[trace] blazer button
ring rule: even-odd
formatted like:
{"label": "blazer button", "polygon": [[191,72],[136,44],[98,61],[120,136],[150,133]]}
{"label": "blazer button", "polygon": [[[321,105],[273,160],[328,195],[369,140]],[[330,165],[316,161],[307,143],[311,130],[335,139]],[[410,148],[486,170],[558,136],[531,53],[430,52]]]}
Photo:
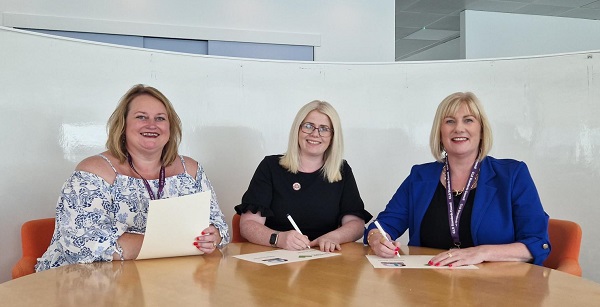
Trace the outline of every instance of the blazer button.
{"label": "blazer button", "polygon": [[542,245],[543,250],[544,249],[548,249],[549,247],[549,245],[545,243],[545,244]]}

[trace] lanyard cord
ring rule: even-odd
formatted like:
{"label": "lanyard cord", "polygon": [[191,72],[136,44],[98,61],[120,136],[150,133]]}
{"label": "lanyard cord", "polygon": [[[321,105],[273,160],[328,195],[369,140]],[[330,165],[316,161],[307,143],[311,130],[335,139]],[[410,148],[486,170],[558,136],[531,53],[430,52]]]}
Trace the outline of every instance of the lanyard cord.
{"label": "lanyard cord", "polygon": [[478,176],[480,170],[479,165],[479,159],[476,159],[474,163],[466,186],[462,194],[455,216],[454,209],[454,200],[452,195],[450,167],[447,156],[445,162],[445,166],[446,170],[445,174],[446,180],[446,188],[448,212],[448,216],[450,228],[450,233],[452,237],[454,244],[457,248],[460,248],[459,227],[460,216],[461,216],[468,197],[469,192],[472,188],[473,182]]}
{"label": "lanyard cord", "polygon": [[162,195],[162,193],[165,183],[165,169],[163,165],[162,164],[160,169],[159,176],[159,187],[156,196],[154,194],[147,180],[135,169],[131,156],[127,153],[127,159],[132,170],[142,179],[151,199],[151,200],[160,199]]}

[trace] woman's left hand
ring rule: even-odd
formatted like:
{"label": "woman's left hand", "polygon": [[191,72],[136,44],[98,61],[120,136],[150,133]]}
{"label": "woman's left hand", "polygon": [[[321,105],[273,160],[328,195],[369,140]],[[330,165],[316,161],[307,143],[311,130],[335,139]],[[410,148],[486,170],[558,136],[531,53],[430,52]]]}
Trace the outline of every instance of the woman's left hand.
{"label": "woman's left hand", "polygon": [[200,236],[196,237],[193,243],[199,250],[205,253],[209,254],[215,251],[217,245],[221,242],[221,238],[218,229],[212,225],[203,230]]}
{"label": "woman's left hand", "polygon": [[336,239],[326,236],[328,235],[324,235],[310,242],[309,246],[316,246],[318,245],[320,250],[322,251],[329,252],[333,252],[336,250],[341,250],[341,246]]}
{"label": "woman's left hand", "polygon": [[485,246],[476,246],[478,247],[473,247],[461,249],[451,249],[447,251],[441,253],[435,256],[430,260],[428,264],[434,266],[448,266],[452,267],[483,263],[485,260]]}

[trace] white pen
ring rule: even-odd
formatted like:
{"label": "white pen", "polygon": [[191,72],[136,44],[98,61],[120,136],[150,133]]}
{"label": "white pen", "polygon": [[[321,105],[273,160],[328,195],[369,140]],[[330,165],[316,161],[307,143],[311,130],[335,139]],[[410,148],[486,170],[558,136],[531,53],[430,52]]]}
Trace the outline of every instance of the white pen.
{"label": "white pen", "polygon": [[[386,241],[389,241],[385,232],[377,220],[375,220],[374,223],[383,237],[384,237]],[[399,257],[401,257],[399,253],[395,254]]]}
{"label": "white pen", "polygon": [[299,228],[293,219],[290,214],[287,214],[287,217],[288,219],[291,223],[295,230],[299,233],[303,235]]}
{"label": "white pen", "polygon": [[[297,225],[293,219],[290,214],[287,214],[287,217],[290,222],[296,231],[302,235],[304,234],[302,233]],[[310,248],[308,245],[307,248]]]}

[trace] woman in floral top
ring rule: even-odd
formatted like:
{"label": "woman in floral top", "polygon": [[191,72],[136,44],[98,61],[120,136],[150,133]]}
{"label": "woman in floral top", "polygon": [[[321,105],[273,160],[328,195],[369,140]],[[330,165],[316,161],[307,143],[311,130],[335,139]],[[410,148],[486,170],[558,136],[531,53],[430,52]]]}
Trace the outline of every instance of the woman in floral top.
{"label": "woman in floral top", "polygon": [[203,169],[196,160],[177,154],[182,133],[181,122],[169,100],[155,88],[137,84],[125,94],[107,124],[108,131],[107,152],[84,159],[64,185],[57,204],[55,230],[49,248],[37,262],[36,272],[73,263],[135,259],[140,252],[145,232],[149,201],[155,199],[177,197],[210,190],[212,194],[210,206],[210,225],[189,242],[203,252],[210,253],[229,242],[228,228],[218,204],[215,193]]}

